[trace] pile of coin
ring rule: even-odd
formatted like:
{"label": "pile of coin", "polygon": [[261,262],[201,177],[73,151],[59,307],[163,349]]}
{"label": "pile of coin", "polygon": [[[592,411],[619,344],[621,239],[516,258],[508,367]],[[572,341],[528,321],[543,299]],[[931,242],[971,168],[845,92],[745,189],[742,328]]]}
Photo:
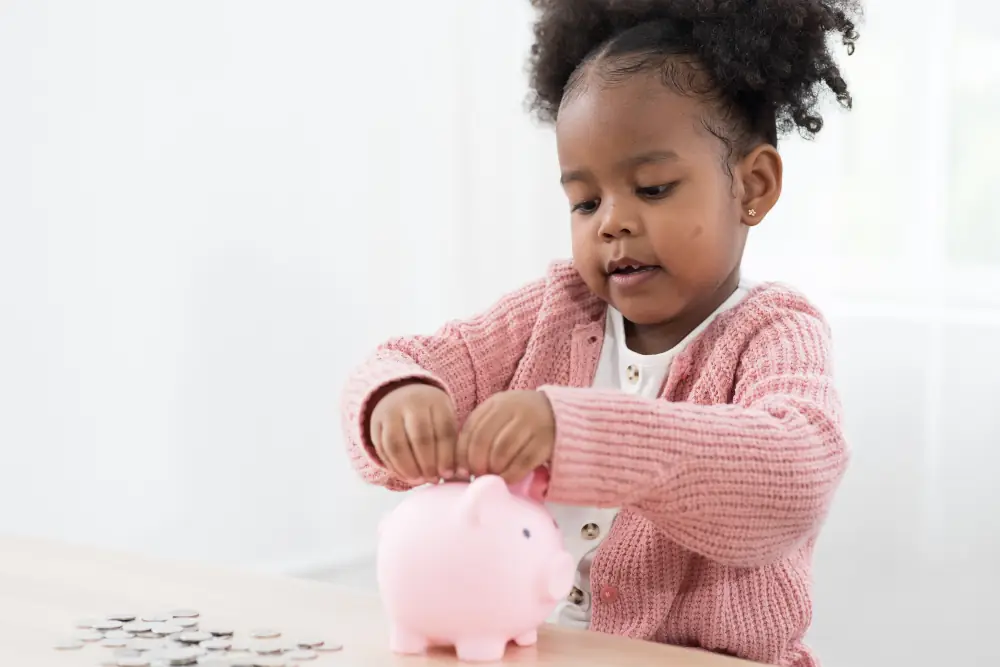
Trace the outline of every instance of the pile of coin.
{"label": "pile of coin", "polygon": [[286,667],[317,659],[321,654],[342,650],[341,644],[320,639],[305,638],[286,643],[278,630],[260,629],[241,634],[231,628],[202,625],[199,612],[191,609],[180,609],[171,612],[140,615],[129,613],[114,613],[101,618],[82,620],[76,624],[77,631],[73,638],[57,643],[54,647],[59,650],[80,650],[87,644],[96,644],[107,649],[96,664],[100,667]]}

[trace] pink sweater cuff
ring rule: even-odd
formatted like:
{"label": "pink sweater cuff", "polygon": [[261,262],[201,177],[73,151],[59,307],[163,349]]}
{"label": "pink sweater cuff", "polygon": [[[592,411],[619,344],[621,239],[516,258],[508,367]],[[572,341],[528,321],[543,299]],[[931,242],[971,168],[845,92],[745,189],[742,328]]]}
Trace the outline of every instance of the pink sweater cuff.
{"label": "pink sweater cuff", "polygon": [[[615,405],[616,399],[622,398],[634,403],[637,399],[618,392],[558,386],[545,386],[539,389],[549,398],[556,421],[556,441],[549,467],[551,474],[547,496],[550,501],[568,505],[600,507],[620,507],[631,489],[638,489],[643,479],[662,472],[663,457],[647,457],[635,441],[629,442],[630,430],[620,407]],[[651,467],[654,458],[658,458],[660,471]]]}
{"label": "pink sweater cuff", "polygon": [[447,392],[447,387],[438,377],[416,365],[413,361],[401,354],[389,352],[384,352],[375,360],[365,365],[363,374],[357,374],[350,378],[343,395],[347,401],[343,407],[346,417],[345,422],[353,432],[349,434],[349,441],[363,444],[355,450],[355,457],[359,454],[365,458],[361,463],[385,472],[385,467],[376,453],[367,428],[370,413],[374,406],[374,399],[383,396],[386,389],[392,385],[410,382],[424,382],[435,386]]}
{"label": "pink sweater cuff", "polygon": [[770,395],[753,407],[738,405],[701,405],[640,398],[613,391],[546,386],[541,389],[549,399],[557,422],[547,500],[561,504],[607,508],[628,507],[639,511],[676,542],[715,561],[738,566],[754,566],[775,560],[815,533],[824,516],[849,458],[843,437],[828,406],[799,396]]}

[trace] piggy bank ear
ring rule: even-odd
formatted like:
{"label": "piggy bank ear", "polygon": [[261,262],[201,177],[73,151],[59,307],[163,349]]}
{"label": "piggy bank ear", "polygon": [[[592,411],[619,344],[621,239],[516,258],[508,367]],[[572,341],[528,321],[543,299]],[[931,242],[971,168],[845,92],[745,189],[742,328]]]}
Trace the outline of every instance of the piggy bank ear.
{"label": "piggy bank ear", "polygon": [[458,511],[463,522],[474,525],[479,524],[483,519],[484,513],[511,495],[507,485],[502,478],[496,475],[484,475],[477,478],[470,483],[460,500]]}
{"label": "piggy bank ear", "polygon": [[547,490],[549,477],[549,473],[546,467],[542,466],[530,473],[520,482],[511,486],[510,489],[512,494],[524,497],[539,503],[545,502],[544,501]]}

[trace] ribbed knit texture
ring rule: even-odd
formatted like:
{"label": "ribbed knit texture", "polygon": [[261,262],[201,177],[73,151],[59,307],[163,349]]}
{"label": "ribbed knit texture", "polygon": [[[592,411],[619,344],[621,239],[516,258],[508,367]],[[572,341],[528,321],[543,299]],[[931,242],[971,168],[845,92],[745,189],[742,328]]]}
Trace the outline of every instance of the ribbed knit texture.
{"label": "ribbed knit texture", "polygon": [[452,396],[461,424],[476,405],[504,389],[542,389],[550,399],[557,422],[548,501],[564,504],[622,508],[595,558],[591,575],[593,595],[592,630],[721,652],[768,664],[811,667],[818,664],[801,642],[811,620],[810,574],[813,543],[847,464],[848,454],[841,428],[840,404],[832,382],[828,326],[818,312],[798,293],[774,284],[758,285],[737,307],[723,313],[674,360],[659,400],[590,389],[603,339],[605,305],[590,293],[570,263],[556,263],[545,278],[507,296],[486,313],[467,321],[449,323],[434,335],[392,339],[351,374],[343,396],[343,422],[351,462],[367,482],[405,491],[409,485],[388,473],[375,456],[363,427],[372,395],[387,384],[415,377],[437,384]]}

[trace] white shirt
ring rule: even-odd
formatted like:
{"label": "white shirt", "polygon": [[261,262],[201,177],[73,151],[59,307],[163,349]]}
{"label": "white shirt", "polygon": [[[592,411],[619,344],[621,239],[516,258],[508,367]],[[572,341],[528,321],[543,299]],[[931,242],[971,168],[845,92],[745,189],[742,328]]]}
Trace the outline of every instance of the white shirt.
{"label": "white shirt", "polygon": [[[673,359],[721,313],[738,304],[749,292],[749,285],[741,283],[733,294],[715,311],[673,348],[660,354],[642,355],[627,348],[623,315],[613,308],[608,307],[605,324],[605,336],[592,387],[599,389],[614,389],[633,395],[648,398],[657,398],[667,377]],[[602,541],[609,533],[618,510],[570,506],[547,503],[546,505],[561,529],[567,550],[578,562],[574,588],[566,600],[562,601],[549,619],[550,622],[572,627],[589,628],[591,616],[591,596],[590,571],[594,555]]]}

